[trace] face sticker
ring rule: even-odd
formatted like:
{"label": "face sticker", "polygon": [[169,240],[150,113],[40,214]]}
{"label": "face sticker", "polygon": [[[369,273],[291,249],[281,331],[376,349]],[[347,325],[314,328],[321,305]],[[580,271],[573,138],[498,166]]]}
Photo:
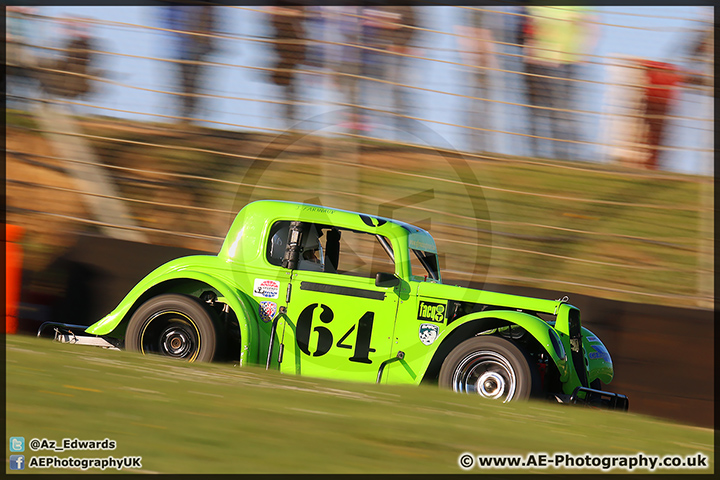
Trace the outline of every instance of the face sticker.
{"label": "face sticker", "polygon": [[277,304],[273,302],[267,301],[260,301],[259,304],[259,312],[261,320],[266,323],[270,322],[275,316],[277,312]]}
{"label": "face sticker", "polygon": [[277,299],[279,295],[280,282],[271,280],[255,279],[254,284],[253,292],[253,296],[266,298]]}
{"label": "face sticker", "polygon": [[420,325],[419,332],[419,338],[421,342],[425,345],[430,345],[438,338],[439,334],[439,327],[434,324],[430,324],[424,323]]}
{"label": "face sticker", "polygon": [[442,323],[444,323],[446,317],[447,305],[444,303],[439,303],[420,301],[417,318],[418,320]]}

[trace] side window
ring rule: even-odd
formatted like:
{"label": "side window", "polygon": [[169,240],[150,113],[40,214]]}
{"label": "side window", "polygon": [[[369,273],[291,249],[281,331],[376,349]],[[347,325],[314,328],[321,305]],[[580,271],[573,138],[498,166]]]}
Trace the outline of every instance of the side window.
{"label": "side window", "polygon": [[272,265],[281,266],[288,238],[290,221],[278,221],[271,226],[266,249],[266,258]]}
{"label": "side window", "polygon": [[[324,271],[325,249],[325,240],[321,226],[309,223],[303,223],[300,256],[298,262],[298,270]],[[282,261],[285,253],[290,231],[290,221],[278,221],[272,225],[270,231],[266,248],[266,256],[268,261],[272,264],[278,266],[282,266]]]}
{"label": "side window", "polygon": [[[383,247],[376,235],[344,229],[341,234],[339,257],[337,268],[337,273],[370,278],[374,278],[378,272],[395,273],[395,265],[393,260]],[[391,252],[390,242],[384,239]]]}
{"label": "side window", "polygon": [[[300,257],[298,261],[298,270],[314,271],[372,278],[379,272],[395,273],[395,269],[390,242],[383,238],[387,251],[376,236],[372,234],[322,225],[303,223]],[[271,227],[266,248],[266,258],[272,265],[281,266],[289,235],[290,221],[278,221]]]}

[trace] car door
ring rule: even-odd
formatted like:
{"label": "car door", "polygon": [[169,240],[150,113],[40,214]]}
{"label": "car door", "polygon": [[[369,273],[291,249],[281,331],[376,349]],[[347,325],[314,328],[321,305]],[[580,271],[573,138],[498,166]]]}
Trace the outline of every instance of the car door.
{"label": "car door", "polygon": [[293,271],[286,317],[278,324],[277,335],[283,345],[283,359],[280,368],[283,372],[338,379],[363,381],[375,381],[381,363],[390,358],[394,326],[399,300],[397,287],[379,287],[375,285],[375,270],[394,273],[394,264],[390,261],[379,263],[366,256],[364,260],[358,256],[358,252],[385,255],[382,251],[368,246],[378,241],[373,235],[346,231],[340,244],[338,264]]}

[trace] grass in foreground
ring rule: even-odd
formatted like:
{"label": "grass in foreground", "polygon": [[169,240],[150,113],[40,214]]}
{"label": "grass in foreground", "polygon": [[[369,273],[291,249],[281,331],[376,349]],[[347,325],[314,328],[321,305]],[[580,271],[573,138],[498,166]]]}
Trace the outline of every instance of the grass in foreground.
{"label": "grass in foreground", "polygon": [[[6,418],[7,436],[24,436],[28,444],[32,438],[116,440],[117,450],[55,453],[25,451],[26,459],[34,455],[73,456],[77,458],[142,456],[142,472],[182,473],[462,473],[457,460],[464,451],[477,455],[523,455],[533,452],[609,455],[692,455],[700,452],[709,458],[709,468],[694,472],[714,473],[713,431],[676,424],[644,416],[533,402],[503,405],[430,387],[377,386],[286,376],[256,368],[240,368],[225,364],[186,364],[159,357],[142,357],[131,353],[60,344],[30,337],[8,336],[6,341],[7,377]],[[553,473],[555,468],[501,471]],[[601,470],[564,470],[568,473],[597,473]]]}

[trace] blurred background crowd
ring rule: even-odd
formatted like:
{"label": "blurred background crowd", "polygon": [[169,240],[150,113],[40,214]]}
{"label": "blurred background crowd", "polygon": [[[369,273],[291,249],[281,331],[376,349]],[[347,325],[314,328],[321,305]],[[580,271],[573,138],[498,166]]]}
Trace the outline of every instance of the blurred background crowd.
{"label": "blurred background crowd", "polygon": [[423,143],[407,119],[417,119],[437,130],[459,149],[571,160],[619,161],[651,169],[661,168],[711,175],[711,167],[688,147],[711,146],[692,130],[706,130],[711,121],[703,96],[713,96],[713,14],[699,7],[675,8],[683,27],[671,25],[650,8],[627,11],[609,8],[529,6],[483,7],[309,7],[300,6],[270,7],[184,6],[167,2],[167,6],[122,8],[99,7],[81,9],[88,15],[66,14],[58,7],[11,7],[7,10],[8,78],[10,106],[20,106],[23,100],[46,96],[85,102],[84,113],[182,122],[276,131],[299,128],[300,122],[328,111],[343,111],[333,121],[311,126],[411,143]]}
{"label": "blurred background crowd", "polygon": [[[706,307],[713,299],[712,213],[714,62],[714,10],[706,7],[557,7],[512,3],[496,7],[354,6],[307,6],[298,2],[272,8],[158,2],[148,7],[6,7],[8,222],[24,227],[25,269],[39,271],[74,243],[76,232],[94,232],[125,240],[216,251],[235,212],[238,195],[314,202],[373,213],[396,195],[415,210],[402,219],[426,224],[446,254],[445,269],[460,278],[472,260],[488,264],[487,281],[561,287],[642,301]],[[484,188],[488,217],[480,220],[456,191],[461,170],[439,160],[439,151],[461,153]],[[285,166],[249,179],[247,172],[260,161]],[[486,248],[471,260],[465,249]],[[408,204],[420,200],[437,204],[420,208]]]}

